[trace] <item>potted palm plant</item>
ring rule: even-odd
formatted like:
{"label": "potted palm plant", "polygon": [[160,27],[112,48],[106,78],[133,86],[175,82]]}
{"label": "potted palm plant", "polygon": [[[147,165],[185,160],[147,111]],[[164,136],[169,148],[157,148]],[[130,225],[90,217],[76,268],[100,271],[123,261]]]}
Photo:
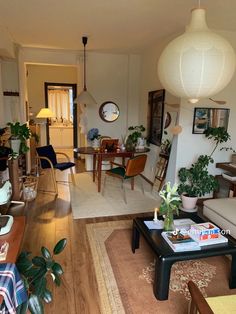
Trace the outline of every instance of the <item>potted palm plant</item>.
{"label": "potted palm plant", "polygon": [[20,122],[14,122],[16,123],[8,122],[7,124],[10,128],[11,135],[10,140],[10,144],[12,149],[14,153],[21,154],[22,152],[22,154],[26,153],[29,149],[29,148],[26,143],[26,140],[30,138],[31,134],[30,130],[26,123],[24,124],[20,124]]}
{"label": "potted palm plant", "polygon": [[[127,151],[131,151],[135,150],[135,147],[140,143],[144,144],[144,140],[142,136],[142,134],[145,130],[145,127],[142,125],[138,125],[140,126],[131,126],[127,129],[130,131],[132,131],[128,136],[126,140],[125,146]],[[141,142],[140,140],[141,138]]]}

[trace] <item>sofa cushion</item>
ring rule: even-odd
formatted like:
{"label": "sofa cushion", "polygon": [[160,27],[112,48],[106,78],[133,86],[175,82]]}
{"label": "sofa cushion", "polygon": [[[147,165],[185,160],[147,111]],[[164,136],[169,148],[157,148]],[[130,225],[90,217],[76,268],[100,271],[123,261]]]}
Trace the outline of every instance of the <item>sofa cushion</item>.
{"label": "sofa cushion", "polygon": [[213,199],[204,201],[203,214],[207,217],[214,223],[218,225],[221,228],[225,230],[229,230],[232,237],[236,238],[236,198],[222,198],[220,199]]}

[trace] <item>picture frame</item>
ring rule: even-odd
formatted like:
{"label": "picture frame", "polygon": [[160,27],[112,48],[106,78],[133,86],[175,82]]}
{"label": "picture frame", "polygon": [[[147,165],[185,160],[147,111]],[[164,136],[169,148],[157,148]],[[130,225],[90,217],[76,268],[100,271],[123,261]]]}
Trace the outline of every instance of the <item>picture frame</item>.
{"label": "picture frame", "polygon": [[210,127],[224,127],[227,131],[230,109],[220,108],[211,108],[197,107],[195,108],[194,109],[193,124],[192,133],[195,134],[203,134],[206,129]]}
{"label": "picture frame", "polygon": [[148,94],[148,121],[147,126],[148,126],[147,130],[148,136],[147,136],[149,143],[153,144],[160,147],[161,143],[163,130],[163,119],[164,107],[165,91],[166,90],[162,89],[160,90],[150,91]]}

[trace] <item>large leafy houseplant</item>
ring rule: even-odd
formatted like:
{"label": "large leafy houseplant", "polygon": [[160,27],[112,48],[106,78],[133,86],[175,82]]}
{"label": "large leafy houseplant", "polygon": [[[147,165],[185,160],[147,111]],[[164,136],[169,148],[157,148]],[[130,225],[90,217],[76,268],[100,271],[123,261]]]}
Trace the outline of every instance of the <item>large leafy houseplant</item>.
{"label": "large leafy houseplant", "polygon": [[212,140],[215,144],[215,145],[210,155],[200,155],[195,163],[192,164],[190,168],[184,167],[180,169],[178,174],[180,182],[178,189],[179,194],[184,194],[190,197],[196,197],[203,196],[215,190],[218,186],[216,178],[208,172],[208,168],[209,164],[214,162],[212,156],[220,144],[221,144],[230,140],[230,136],[224,127],[219,127],[215,128],[209,128],[204,131],[205,137]]}
{"label": "large leafy houseplant", "polygon": [[61,282],[61,276],[63,272],[61,265],[54,260],[54,256],[60,254],[64,249],[66,245],[67,241],[65,238],[59,241],[55,246],[53,250],[53,254],[45,247],[41,247],[41,256],[36,256],[30,259],[30,252],[22,252],[19,256],[16,265],[20,273],[25,285],[25,287],[28,293],[28,300],[17,308],[17,314],[26,314],[28,309],[32,314],[44,314],[44,302],[49,303],[52,301],[52,295],[51,291],[47,288],[48,281],[50,277],[57,286],[60,286]]}
{"label": "large leafy houseplant", "polygon": [[19,139],[21,142],[20,149],[20,153],[26,153],[29,149],[29,148],[26,143],[26,140],[30,138],[31,134],[31,132],[29,128],[26,123],[24,124],[20,124],[20,122],[14,122],[16,123],[8,122],[7,124],[10,128],[11,135],[11,139]]}

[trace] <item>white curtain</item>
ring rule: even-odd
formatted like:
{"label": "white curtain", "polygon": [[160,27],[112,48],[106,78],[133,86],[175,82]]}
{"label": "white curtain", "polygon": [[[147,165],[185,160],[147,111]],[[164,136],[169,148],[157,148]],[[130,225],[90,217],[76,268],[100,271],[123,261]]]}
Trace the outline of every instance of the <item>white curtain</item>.
{"label": "white curtain", "polygon": [[50,109],[51,109],[55,116],[58,120],[62,118],[63,119],[67,119],[65,120],[70,121],[70,103],[69,90],[48,90],[48,105]]}

